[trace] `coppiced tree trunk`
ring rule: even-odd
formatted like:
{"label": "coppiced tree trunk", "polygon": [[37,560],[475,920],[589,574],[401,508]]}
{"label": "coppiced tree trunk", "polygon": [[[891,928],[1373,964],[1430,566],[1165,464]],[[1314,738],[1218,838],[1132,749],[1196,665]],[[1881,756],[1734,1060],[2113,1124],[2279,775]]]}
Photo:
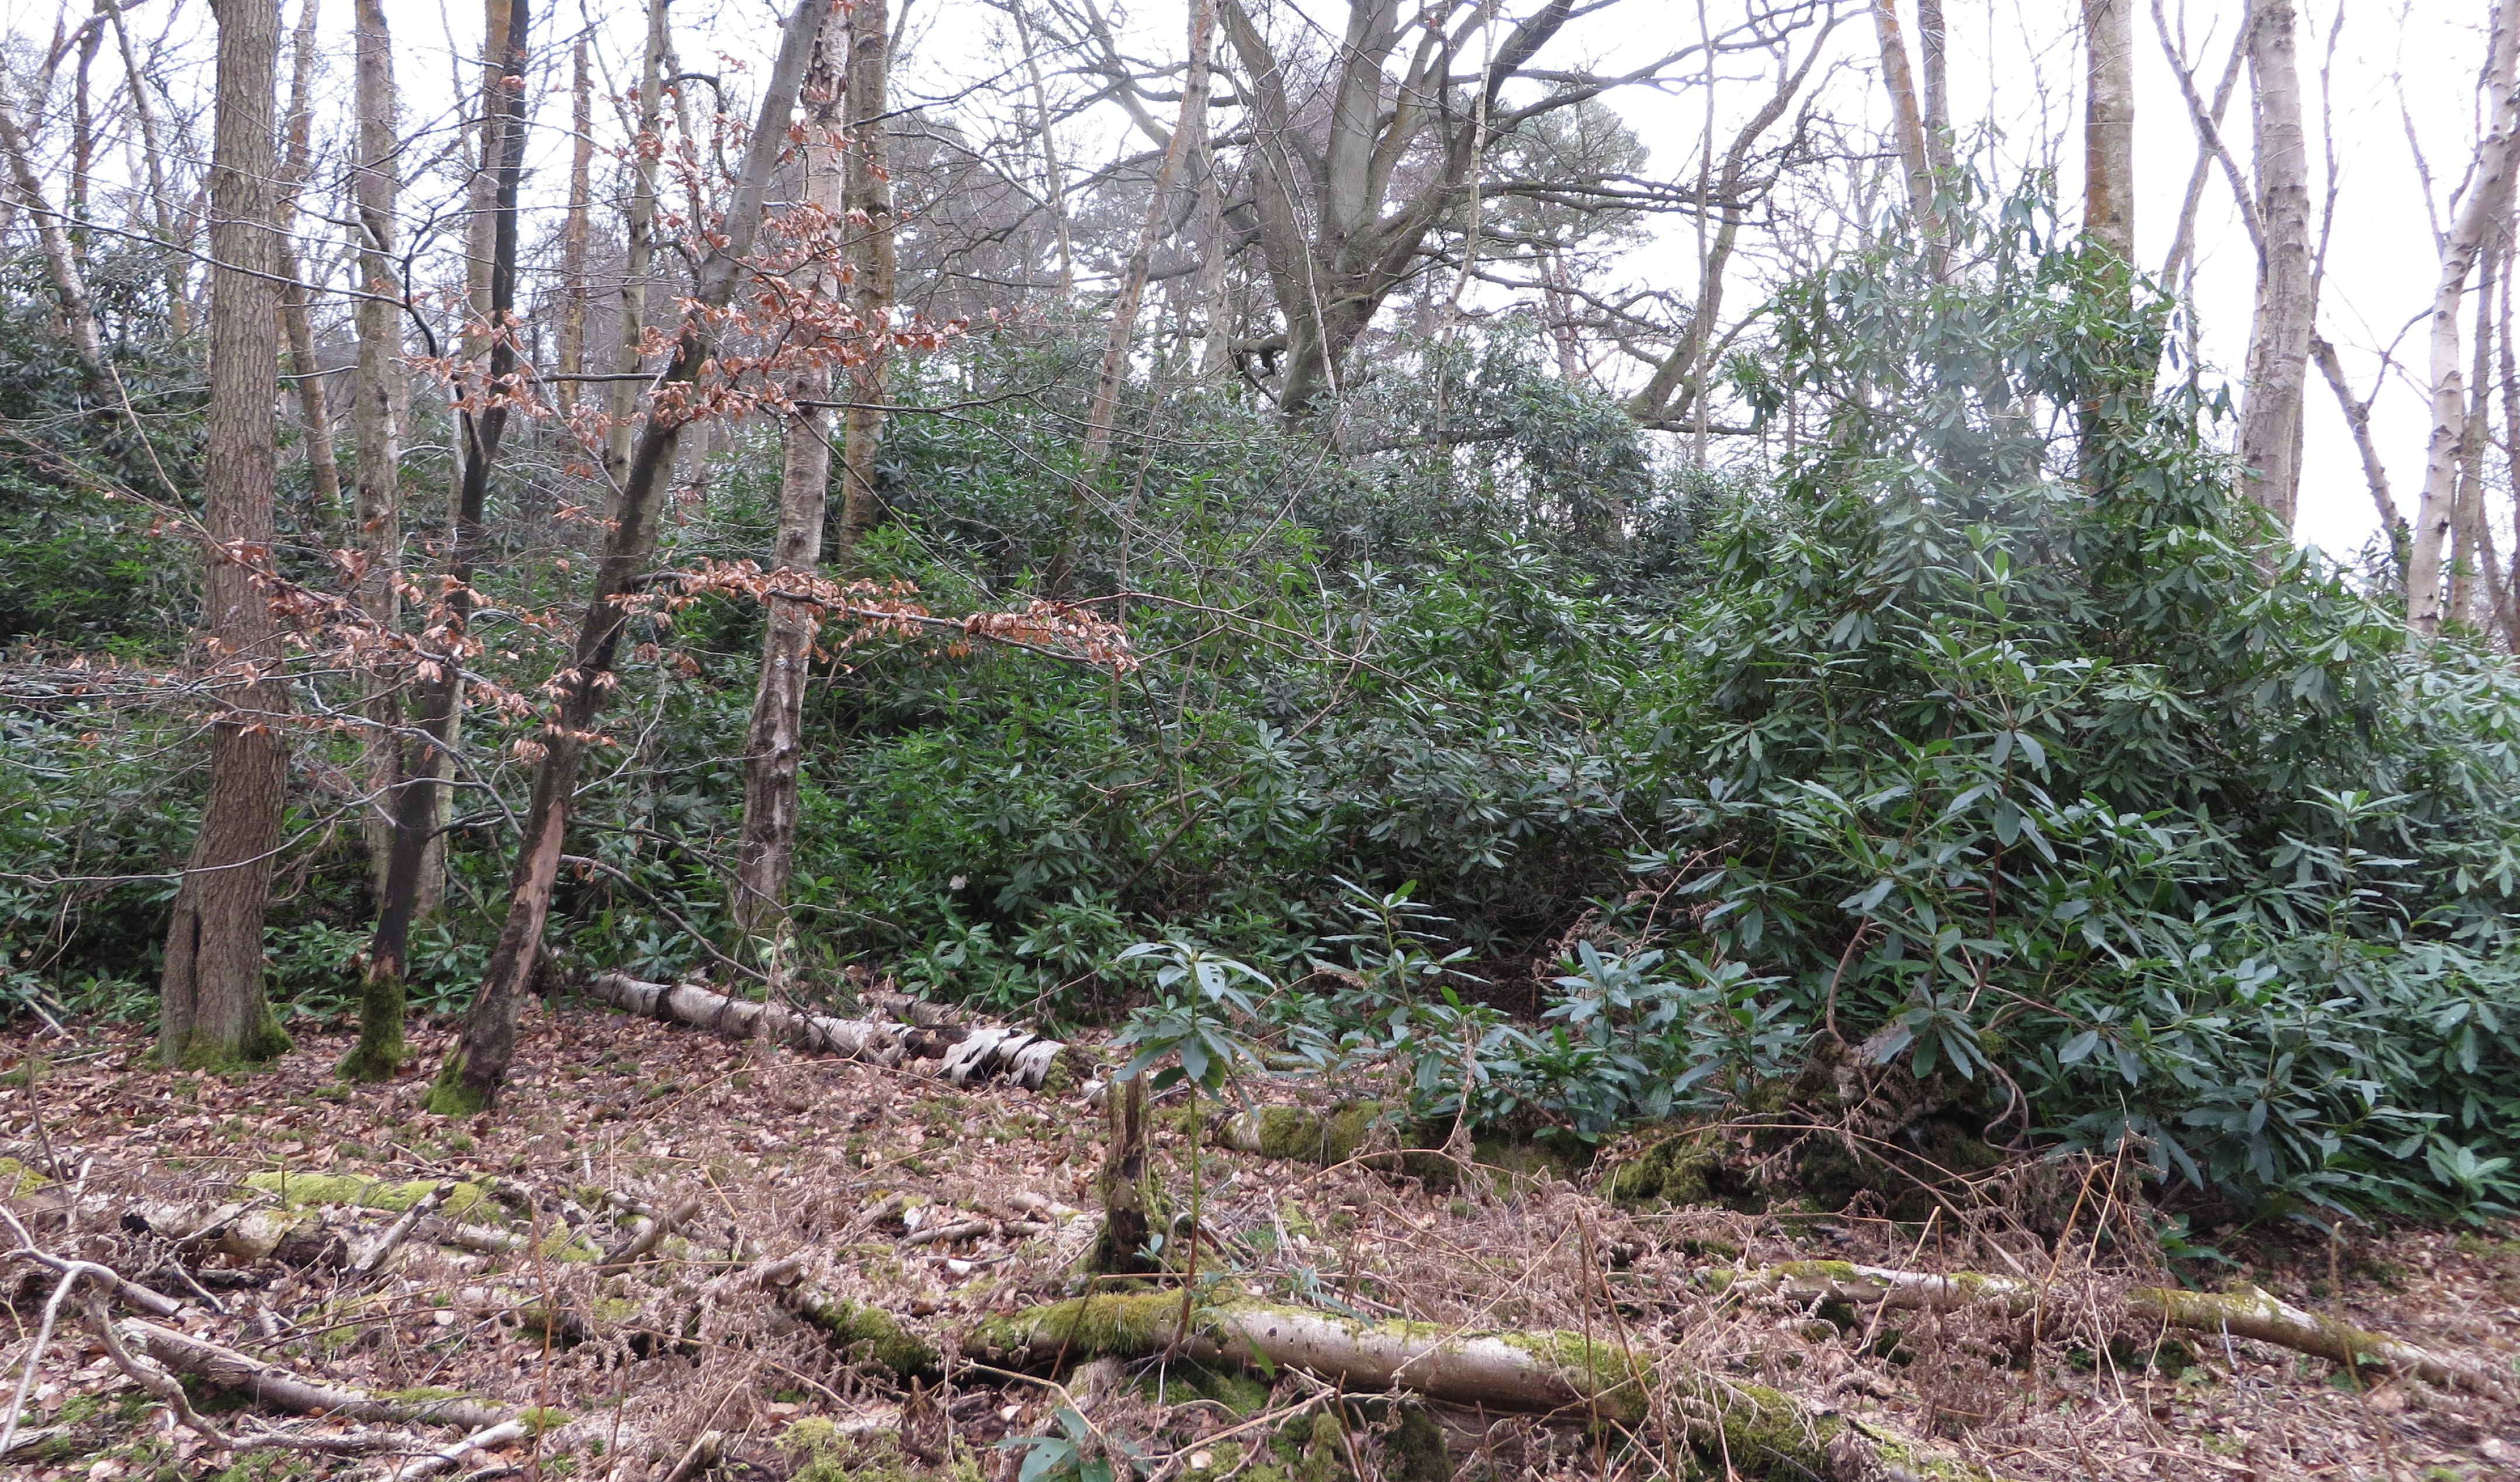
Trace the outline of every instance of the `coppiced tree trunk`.
{"label": "coppiced tree trunk", "polygon": [[[354,41],[356,142],[353,197],[360,242],[358,275],[364,297],[356,309],[358,347],[351,417],[354,451],[354,542],[367,563],[359,585],[360,604],[371,621],[388,630],[397,623],[402,546],[398,437],[408,412],[408,379],[399,362],[403,350],[400,312],[391,301],[403,293],[396,257],[398,178],[397,106],[388,24],[382,0],[355,0]],[[367,712],[373,728],[363,738],[366,786],[377,800],[364,823],[379,902],[388,899],[395,886],[391,868],[405,764],[401,731],[405,713],[399,692],[371,678]],[[384,961],[372,952],[362,988],[359,1043],[339,1068],[351,1080],[388,1079],[405,1059],[403,953]]]}
{"label": "coppiced tree trunk", "polygon": [[310,314],[310,294],[292,239],[300,199],[311,170],[311,89],[319,0],[303,0],[293,40],[290,110],[286,125],[287,148],[282,167],[276,245],[283,279],[280,312],[289,364],[303,425],[313,504],[319,519],[337,518],[342,502],[326,388],[316,360]]}
{"label": "coppiced tree trunk", "polygon": [[[562,269],[563,295],[558,337],[558,357],[562,378],[573,378],[585,374],[584,338],[587,313],[591,178],[593,153],[592,87],[588,39],[581,34],[574,45],[572,63],[572,147],[566,210],[562,234]],[[573,408],[578,390],[574,379],[562,379],[556,393],[563,413]]]}
{"label": "coppiced tree trunk", "polygon": [[89,396],[101,401],[111,390],[111,379],[88,290],[63,218],[52,210],[31,156],[31,143],[19,116],[6,75],[0,75],[0,149],[6,149],[12,183],[35,227],[39,247]]}
{"label": "coppiced tree trunk", "polygon": [[[533,975],[556,883],[577,773],[603,697],[615,683],[614,665],[629,614],[624,603],[644,582],[655,549],[662,498],[683,426],[670,401],[652,408],[636,442],[568,669],[560,677],[562,699],[539,743],[542,750],[511,877],[511,904],[497,946],[465,1022],[461,1040],[441,1069],[428,1104],[442,1114],[470,1114],[494,1104],[513,1059],[521,996]],[[789,117],[831,0],[800,0],[786,27],[741,173],[718,233],[722,243],[704,264],[659,384],[688,387],[714,352],[716,315],[732,300],[742,261],[750,253],[761,220],[767,184],[786,141]],[[881,8],[878,0],[860,0],[859,16]]]}
{"label": "coppiced tree trunk", "polygon": [[277,722],[287,705],[286,690],[275,680],[251,678],[249,667],[276,658],[276,626],[251,568],[269,556],[274,530],[275,418],[273,388],[279,366],[274,213],[276,70],[280,31],[278,0],[219,0],[211,199],[210,394],[202,482],[209,552],[202,603],[214,663],[234,675],[212,726],[210,781],[201,828],[171,911],[161,977],[160,1057],[165,1065],[214,1065],[269,1059],[289,1044],[265,999],[261,937],[286,799],[287,746]]}
{"label": "coppiced tree trunk", "polygon": [[864,335],[869,336],[868,352],[851,377],[849,404],[843,417],[842,512],[834,554],[844,568],[855,560],[857,546],[877,516],[876,472],[884,421],[881,405],[888,391],[890,358],[886,333],[892,319],[897,251],[892,188],[885,168],[884,118],[887,108],[890,35],[887,0],[858,0],[851,14],[847,95],[851,138],[845,191],[851,221],[863,212],[866,224],[851,231],[852,309]]}
{"label": "coppiced tree trunk", "polygon": [[2260,258],[2238,442],[2240,464],[2254,479],[2249,493],[2288,532],[2295,522],[2303,443],[2303,406],[2315,316],[2308,153],[2297,62],[2293,0],[2253,0],[2249,23],[2249,64],[2255,96],[2255,157]]}
{"label": "coppiced tree trunk", "polygon": [[[773,596],[769,603],[760,672],[746,740],[744,808],[732,895],[732,919],[747,940],[770,945],[773,961],[788,938],[788,901],[798,809],[803,703],[820,614],[805,602]],[[785,433],[779,521],[769,563],[775,571],[813,571],[820,558],[830,477],[831,371],[819,358],[794,374],[786,389],[797,408]],[[844,211],[847,25],[844,12],[834,9],[824,24],[803,88],[806,117],[803,151],[804,202],[834,235],[846,232]],[[819,259],[803,287],[815,299],[834,300],[842,291],[836,271]]]}
{"label": "coppiced tree trunk", "polygon": [[2494,13],[2486,84],[2489,94],[2486,135],[2479,145],[2471,190],[2445,242],[2430,325],[2431,429],[2424,485],[2415,518],[2408,568],[2408,627],[2419,643],[2437,636],[2445,616],[2444,567],[2447,545],[2455,516],[2459,447],[2467,420],[2460,323],[2467,279],[2476,267],[2490,232],[2499,227],[2511,180],[2515,135],[2520,133],[2520,97],[2515,97],[2514,0],[2498,0]]}
{"label": "coppiced tree trunk", "polygon": [[1095,488],[1109,461],[1119,396],[1155,248],[1171,219],[1173,188],[1183,164],[1204,133],[1215,18],[1214,0],[1192,0],[1189,23],[1189,60],[1179,117],[1162,153],[1150,196],[1123,274],[1088,413],[1087,433],[1062,539],[1047,575],[1046,588],[1055,596],[1065,593],[1090,516]]}
{"label": "coppiced tree trunk", "polygon": [[[462,660],[468,655],[472,578],[479,554],[487,493],[510,408],[491,393],[515,374],[517,362],[512,337],[492,336],[480,409],[457,408],[461,458],[444,581],[445,606],[437,657],[418,679],[417,736],[403,753],[384,880],[370,950],[361,1045],[341,1068],[354,1079],[389,1076],[400,1057],[400,1015],[411,927],[428,908],[428,885],[442,856],[442,828],[463,697]],[[517,210],[524,142],[524,96],[521,80],[517,88],[499,87],[488,99],[482,143],[493,182],[487,218],[492,226],[483,315],[490,322],[503,322],[514,305],[518,248]],[[528,0],[498,0],[496,13],[507,28],[500,43],[486,46],[494,75],[523,77],[528,64]]]}
{"label": "coppiced tree trunk", "polygon": [[[638,370],[642,357],[657,199],[664,65],[670,41],[668,0],[650,0],[631,157],[632,191],[625,221],[625,263],[618,309],[618,360],[614,372],[627,378]],[[608,480],[617,489],[626,475],[632,448],[639,385],[626,379],[611,383],[605,464]]]}

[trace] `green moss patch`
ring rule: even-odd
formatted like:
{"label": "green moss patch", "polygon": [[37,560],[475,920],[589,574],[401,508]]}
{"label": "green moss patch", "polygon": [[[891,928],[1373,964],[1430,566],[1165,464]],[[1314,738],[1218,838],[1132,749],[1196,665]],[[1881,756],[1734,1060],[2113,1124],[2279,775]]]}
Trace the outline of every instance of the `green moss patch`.
{"label": "green moss patch", "polygon": [[[248,1175],[244,1182],[248,1188],[279,1196],[286,1207],[331,1204],[401,1212],[408,1211],[442,1181],[428,1179],[393,1182],[356,1174],[293,1173],[284,1168]],[[451,1219],[478,1211],[490,1198],[486,1188],[468,1182],[458,1182],[438,1208]]]}

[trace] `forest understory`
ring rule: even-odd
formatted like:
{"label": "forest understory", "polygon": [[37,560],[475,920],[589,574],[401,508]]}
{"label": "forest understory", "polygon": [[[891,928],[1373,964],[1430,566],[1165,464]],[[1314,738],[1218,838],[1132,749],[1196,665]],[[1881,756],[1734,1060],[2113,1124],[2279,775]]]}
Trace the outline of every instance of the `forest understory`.
{"label": "forest understory", "polygon": [[[1921,1190],[1675,1205],[1607,1197],[1641,1140],[1611,1145],[1592,1167],[1496,1144],[1396,1159],[1326,1135],[1315,1156],[1248,1132],[1294,1116],[1157,1097],[1151,1172],[1172,1197],[1169,1274],[1129,1285],[1077,1276],[1096,1235],[1102,1076],[1052,1074],[1047,1091],[941,1076],[952,1028],[918,1036],[893,1066],[715,1037],[562,994],[527,1010],[513,1086],[498,1117],[457,1122],[425,1114],[426,1076],[349,1087],[326,1077],[353,1035],[300,1030],[292,1053],[253,1073],[164,1075],[137,1031],[91,1032],[75,1046],[18,1029],[0,1050],[21,1068],[1,1097],[18,1326],[60,1318],[33,1360],[7,1468],[32,1478],[535,1477],[1096,1478],[1119,1463],[1179,1482],[1538,1476],[2493,1479],[2520,1469],[2520,1227],[2343,1228],[2334,1242],[2238,1241],[2164,1272],[2158,1248],[2111,1238],[2136,1224],[2141,1185],[2106,1159],[2016,1161]],[[2161,1282],[2263,1293],[2462,1366],[2446,1383],[2169,1322],[2135,1295]],[[1238,1310],[1300,1310],[1433,1349],[1379,1382],[1355,1361],[1238,1362],[1212,1339]],[[1562,1402],[1460,1404],[1465,1368],[1443,1363],[1487,1333],[1577,1380]],[[2030,1304],[1865,1301],[1864,1267],[2036,1288]],[[49,1307],[68,1261],[93,1262],[143,1292],[88,1281]],[[1754,1139],[1715,1132],[1716,1163],[1749,1167]],[[1039,1307],[1084,1296],[1088,1315],[1066,1331]],[[158,1390],[179,1372],[192,1423]],[[1247,1097],[1291,1102],[1274,1082],[1253,1079]],[[449,1035],[416,1030],[423,1064]]]}

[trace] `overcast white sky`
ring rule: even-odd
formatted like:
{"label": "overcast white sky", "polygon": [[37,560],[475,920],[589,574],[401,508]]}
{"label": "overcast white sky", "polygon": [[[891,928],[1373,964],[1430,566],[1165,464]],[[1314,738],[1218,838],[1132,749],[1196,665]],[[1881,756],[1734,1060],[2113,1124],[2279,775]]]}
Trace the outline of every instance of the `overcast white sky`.
{"label": "overcast white sky", "polygon": [[[2401,367],[2375,408],[2375,430],[2403,510],[2413,507],[2426,442],[2421,338],[2403,330],[2431,303],[2437,259],[2433,223],[2466,165],[2477,131],[2476,87],[2490,0],[2344,0],[2330,81],[2340,194],[2319,323],[2366,387],[2385,344],[2398,343]],[[2056,160],[2066,201],[2079,198],[2079,0],[1947,0],[1955,118],[1992,127],[1999,179],[2033,159]],[[2138,250],[2147,268],[2160,266],[2196,148],[2144,1],[2138,0]],[[388,0],[409,126],[444,126],[459,60],[478,55],[478,0]],[[2313,373],[2300,538],[2343,554],[2361,545],[2377,526],[2359,464],[2331,395]],[[2200,218],[2197,294],[2207,361],[2237,370],[2247,337],[2255,260],[2220,173],[2210,178]],[[974,0],[909,0],[908,86],[941,93],[998,73],[1000,15]],[[1627,0],[1561,36],[1544,62],[1591,61],[1611,71],[1636,66],[1697,34],[1698,0]],[[761,64],[776,36],[774,0],[682,0],[674,7],[685,67],[714,70],[728,59]],[[641,24],[642,0],[540,0],[538,44],[592,24],[604,38],[614,85],[627,86]],[[1612,99],[1655,152],[1653,168],[1691,175],[1703,98],[1629,90]],[[1829,84],[1834,114],[1882,116],[1872,28],[1859,0],[1840,0],[1851,15],[1834,41],[1845,66]],[[2227,54],[2244,0],[2162,0],[2210,87]],[[144,35],[166,28],[205,64],[212,32],[205,0],[151,0],[131,13]],[[1148,55],[1180,55],[1184,0],[1132,0],[1122,22]],[[1685,289],[1693,271],[1692,227],[1675,220],[1626,269]],[[564,180],[566,100],[554,91],[544,97],[532,161],[544,200]],[[2306,103],[2317,132],[2318,79],[2340,0],[2301,0]],[[329,97],[345,99],[348,77],[350,0],[319,0]],[[41,47],[60,16],[84,17],[84,0],[13,9],[9,24],[19,41]],[[1089,164],[1116,134],[1116,119],[1072,129],[1069,149]],[[2226,136],[2247,163],[2246,82],[2226,122]],[[1343,0],[1292,0],[1334,35]],[[2408,139],[2420,139],[2436,178],[2429,206]],[[1749,86],[1720,92],[1723,112],[1751,103]],[[1705,0],[1719,27],[1744,0]],[[1754,302],[1760,284],[1733,285],[1733,304]],[[290,22],[302,0],[282,0]],[[110,46],[99,73],[114,72]]]}

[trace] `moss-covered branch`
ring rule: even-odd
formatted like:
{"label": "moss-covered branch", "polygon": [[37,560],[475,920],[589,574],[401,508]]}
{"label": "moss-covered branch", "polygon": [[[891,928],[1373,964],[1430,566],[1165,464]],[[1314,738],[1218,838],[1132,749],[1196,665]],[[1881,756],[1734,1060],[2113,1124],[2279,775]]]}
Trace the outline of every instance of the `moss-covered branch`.
{"label": "moss-covered branch", "polygon": [[[2489,1367],[2465,1356],[2445,1354],[2294,1307],[2251,1284],[2231,1292],[2215,1293],[2138,1286],[2122,1294],[2132,1314],[2173,1328],[2251,1339],[2327,1359],[2345,1366],[2375,1366],[2409,1373],[2433,1383],[2490,1392],[2508,1392],[2508,1383]],[[1980,1305],[2000,1305],[2016,1314],[2068,1305],[2081,1297],[2015,1279],[1975,1273],[1936,1274],[1910,1272],[1832,1261],[1799,1261],[1747,1272],[1709,1272],[1709,1284],[1809,1304],[1828,1301],[1910,1309],[1945,1311]]]}
{"label": "moss-covered branch", "polygon": [[1132,1292],[1085,1297],[992,1318],[973,1330],[963,1345],[967,1356],[990,1364],[1044,1370],[1100,1358],[1137,1358],[1166,1353],[1210,1366],[1300,1369],[1349,1388],[1410,1391],[1439,1402],[1510,1411],[1571,1414],[1629,1426],[1675,1425],[1699,1455],[1749,1478],[1845,1478],[1880,1475],[1988,1480],[1984,1470],[1772,1389],[1679,1366],[1604,1338],[1564,1331],[1467,1332],[1425,1323],[1355,1320],[1316,1310],[1215,1295],[1185,1304],[1180,1292]]}

